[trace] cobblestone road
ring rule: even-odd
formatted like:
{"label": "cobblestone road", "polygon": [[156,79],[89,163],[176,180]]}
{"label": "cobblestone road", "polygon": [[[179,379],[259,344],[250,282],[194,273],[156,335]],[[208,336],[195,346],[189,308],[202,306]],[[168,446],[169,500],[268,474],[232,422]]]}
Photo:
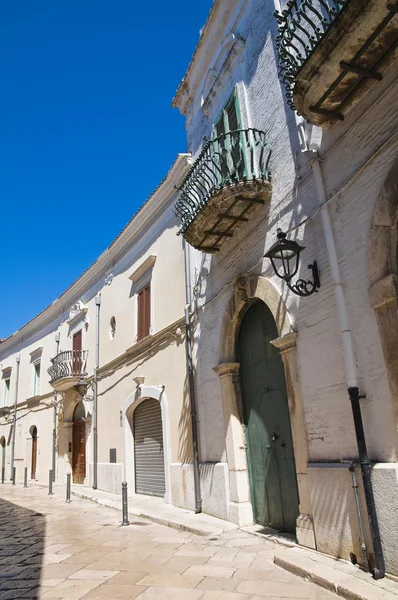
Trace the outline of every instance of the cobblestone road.
{"label": "cobblestone road", "polygon": [[154,600],[252,600],[261,598],[269,600],[291,599],[330,600],[336,596],[273,565],[274,544],[238,530],[223,534],[216,538],[206,538],[175,530],[137,518],[129,527],[120,527],[120,513],[87,501],[73,498],[71,504],[65,504],[60,488],[51,498],[43,488],[3,485],[0,489],[0,600],[29,598],[107,600],[124,599]]}

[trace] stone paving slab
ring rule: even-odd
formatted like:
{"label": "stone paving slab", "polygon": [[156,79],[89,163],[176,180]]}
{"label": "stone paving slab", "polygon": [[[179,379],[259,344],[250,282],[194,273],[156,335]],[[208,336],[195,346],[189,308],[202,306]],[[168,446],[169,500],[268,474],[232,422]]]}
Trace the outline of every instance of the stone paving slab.
{"label": "stone paving slab", "polygon": [[[129,519],[131,520],[135,517],[144,518],[163,525],[180,530],[204,536],[218,535],[225,531],[231,531],[238,528],[235,524],[211,516],[203,513],[199,514],[195,514],[194,512],[176,507],[170,504],[165,504],[162,498],[140,495],[134,495],[129,497]],[[88,499],[101,505],[121,511],[121,496],[111,493],[80,486],[73,485],[71,488],[73,495],[83,499]]]}
{"label": "stone paving slab", "polygon": [[0,486],[0,600],[29,598],[37,600],[113,600],[125,598],[143,600],[280,600],[337,600],[336,594],[274,565],[274,555],[281,547],[271,539],[262,539],[234,527],[230,529],[217,528],[218,532],[207,535],[197,535],[188,530],[175,529],[134,516],[129,527],[120,527],[120,514],[111,508],[75,497],[69,505],[65,503],[62,488],[55,488],[52,497],[42,487]]}

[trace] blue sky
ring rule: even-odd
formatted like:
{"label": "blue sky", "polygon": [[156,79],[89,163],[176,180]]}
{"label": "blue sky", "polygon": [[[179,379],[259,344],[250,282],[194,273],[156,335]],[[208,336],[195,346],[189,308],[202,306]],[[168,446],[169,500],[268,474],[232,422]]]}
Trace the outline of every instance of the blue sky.
{"label": "blue sky", "polygon": [[49,304],[98,257],[114,238],[167,172],[177,153],[185,151],[186,145],[183,117],[170,104],[175,91],[186,70],[213,0],[199,0],[188,3],[184,0],[137,2],[133,0],[69,0],[65,2],[50,0],[0,2],[0,217],[1,227],[0,246],[2,261],[0,301],[0,337],[7,337]]}

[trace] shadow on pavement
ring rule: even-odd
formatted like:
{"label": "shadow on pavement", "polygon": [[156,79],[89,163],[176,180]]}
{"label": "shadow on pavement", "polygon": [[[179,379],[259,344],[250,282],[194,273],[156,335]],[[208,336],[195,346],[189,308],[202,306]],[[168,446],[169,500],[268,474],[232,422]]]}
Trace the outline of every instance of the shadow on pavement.
{"label": "shadow on pavement", "polygon": [[39,596],[39,586],[43,557],[45,533],[45,517],[40,513],[20,506],[0,498],[0,600],[29,598],[36,600]]}

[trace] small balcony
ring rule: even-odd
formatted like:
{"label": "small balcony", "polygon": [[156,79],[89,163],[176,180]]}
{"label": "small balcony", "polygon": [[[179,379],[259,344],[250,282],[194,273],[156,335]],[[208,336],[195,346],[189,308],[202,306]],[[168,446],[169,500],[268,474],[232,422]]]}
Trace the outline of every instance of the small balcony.
{"label": "small balcony", "polygon": [[265,132],[250,128],[228,132],[210,140],[205,139],[205,144],[200,154],[178,189],[180,193],[175,203],[174,212],[180,224],[179,233],[194,247],[204,252],[217,253],[225,241],[233,237],[234,233],[245,223],[249,221],[255,212],[270,201],[271,189],[269,166],[271,151],[266,139]]}
{"label": "small balcony", "polygon": [[52,365],[48,368],[48,373],[50,377],[50,385],[57,391],[66,391],[70,389],[86,378],[87,378],[87,363],[88,351],[78,350],[61,352],[53,358],[51,360]]}
{"label": "small balcony", "polygon": [[289,105],[311,123],[327,128],[344,119],[347,112],[374,85],[382,79],[385,71],[396,57],[398,44],[398,4],[396,0],[290,0],[283,11],[275,14],[278,24],[279,34],[276,39],[278,53],[280,77],[285,86]]}

